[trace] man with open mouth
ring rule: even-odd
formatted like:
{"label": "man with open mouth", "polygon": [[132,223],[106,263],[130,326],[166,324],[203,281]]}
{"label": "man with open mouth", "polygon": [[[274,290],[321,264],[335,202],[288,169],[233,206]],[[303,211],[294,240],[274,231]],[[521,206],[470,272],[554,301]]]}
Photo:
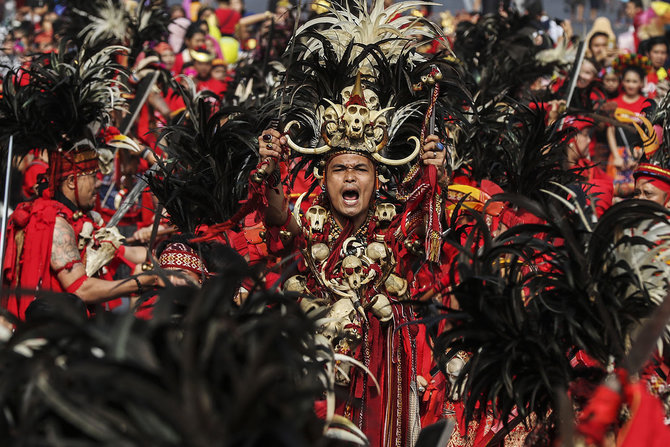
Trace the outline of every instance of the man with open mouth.
{"label": "man with open mouth", "polygon": [[[284,291],[299,294],[300,305],[306,313],[326,316],[318,330],[330,343],[334,351],[355,361],[341,362],[334,378],[335,384],[341,388],[335,411],[355,422],[373,445],[407,445],[415,440],[420,428],[419,411],[420,396],[428,383],[417,372],[416,364],[426,364],[417,355],[416,326],[403,324],[415,319],[411,301],[424,293],[436,280],[427,261],[417,270],[417,259],[430,260],[429,235],[441,244],[441,235],[435,228],[441,218],[440,188],[448,183],[445,165],[445,146],[436,135],[418,136],[394,140],[388,125],[391,109],[382,107],[376,92],[368,85],[364,88],[360,72],[353,85],[348,85],[321,115],[321,146],[316,148],[302,147],[292,139],[292,122],[280,130],[268,128],[258,137],[260,162],[251,180],[260,186],[267,204],[264,215],[269,247],[300,249],[303,258],[294,271],[285,273]],[[323,190],[303,215],[301,206],[307,192],[300,197],[291,212],[288,205],[290,176],[279,174],[306,163]],[[302,164],[287,161],[289,154],[302,160]]]}

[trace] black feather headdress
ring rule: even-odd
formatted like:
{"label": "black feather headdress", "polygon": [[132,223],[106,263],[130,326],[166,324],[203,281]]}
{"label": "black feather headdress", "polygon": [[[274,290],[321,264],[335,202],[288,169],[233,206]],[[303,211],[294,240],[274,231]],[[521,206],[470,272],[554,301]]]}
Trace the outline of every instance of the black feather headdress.
{"label": "black feather headdress", "polygon": [[516,98],[538,78],[544,76],[549,76],[557,69],[566,69],[566,62],[559,59],[547,62],[538,57],[544,47],[534,44],[533,33],[538,30],[531,22],[531,16],[519,16],[516,12],[508,15],[492,14],[482,16],[475,24],[467,21],[460,22],[457,28],[453,48],[455,54],[464,66],[470,76],[467,80],[468,85],[482,97],[483,104],[503,95],[507,95]]}
{"label": "black feather headdress", "polygon": [[234,107],[217,109],[217,97],[204,91],[197,94],[192,90],[181,89],[186,107],[175,123],[162,129],[159,139],[168,156],[167,160],[158,162],[159,169],[148,178],[149,187],[169,213],[171,220],[182,232],[193,233],[198,225],[225,222],[235,214],[241,201],[247,198],[248,177],[258,158],[256,144],[258,129],[257,118],[252,111]]}
{"label": "black feather headdress", "polygon": [[[377,160],[385,178],[399,183],[414,161],[420,144],[417,137],[421,135],[431,89],[416,87],[436,67],[441,68],[440,95],[435,106],[438,132],[446,136],[444,125],[447,120],[458,122],[472,99],[460,80],[460,67],[442,54],[430,60],[416,52],[417,43],[412,36],[416,34],[439,39],[440,33],[425,20],[400,14],[425,4],[417,1],[399,2],[385,9],[382,1],[376,1],[369,7],[361,1],[352,6],[331,9],[330,13],[307,22],[298,30],[293,54],[289,54],[283,87],[277,94],[288,106],[284,107],[281,119],[289,131],[290,145],[298,162],[293,164],[293,175],[320,175],[324,165],[324,145],[329,145],[335,154],[338,150],[361,151]],[[349,112],[348,104],[363,105],[370,114],[369,135],[353,138],[347,126],[355,112]],[[354,92],[356,79],[360,75],[361,91]],[[361,101],[353,101],[358,93]]]}
{"label": "black feather headdress", "polygon": [[77,52],[67,51],[68,43],[62,40],[59,53],[52,53],[49,59],[34,62],[28,68],[9,72],[3,82],[3,94],[0,100],[0,141],[5,147],[10,136],[14,136],[15,154],[24,155],[32,149],[69,150],[74,144],[83,139],[93,142],[100,127],[110,124],[110,115],[113,110],[121,110],[126,106],[121,96],[125,71],[114,60],[117,55],[125,53],[126,48],[113,46],[97,53],[83,49]]}
{"label": "black feather headdress", "polygon": [[625,201],[610,208],[593,228],[580,207],[561,199],[543,204],[526,199],[506,197],[513,202],[532,212],[541,223],[516,226],[494,238],[480,217],[473,214],[474,226],[463,227],[465,244],[455,243],[461,253],[453,264],[453,271],[459,280],[453,292],[461,308],[449,316],[454,325],[438,337],[435,353],[446,361],[460,350],[473,354],[461,371],[456,384],[464,401],[468,420],[474,420],[491,413],[504,424],[515,425],[533,415],[548,428],[556,424],[558,390],[565,390],[581,373],[571,365],[572,356],[578,349],[599,362],[603,369],[612,362],[616,365],[623,359],[632,333],[663,297],[668,268],[668,243],[660,242],[668,231],[666,222],[668,211],[652,203],[640,201]]}
{"label": "black feather headdress", "polygon": [[[236,259],[217,279],[201,290],[184,287],[163,289],[160,293],[152,321],[144,322],[132,316],[101,312],[91,321],[66,300],[50,298],[51,311],[26,323],[20,323],[12,339],[0,346],[0,436],[11,445],[113,445],[136,446],[154,445],[173,446],[309,446],[332,445],[324,435],[325,423],[314,413],[314,402],[330,391],[326,374],[329,363],[334,368],[332,357],[318,342],[313,323],[302,312],[293,298],[259,292],[254,294],[239,307],[233,301],[242,280],[255,278],[243,263]],[[173,302],[188,310],[175,321]]]}

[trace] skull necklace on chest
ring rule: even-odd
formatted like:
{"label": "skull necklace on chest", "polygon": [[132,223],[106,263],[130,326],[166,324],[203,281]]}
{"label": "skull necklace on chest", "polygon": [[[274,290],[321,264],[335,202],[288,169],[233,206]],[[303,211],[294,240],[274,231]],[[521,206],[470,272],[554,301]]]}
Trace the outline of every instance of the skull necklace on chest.
{"label": "skull necklace on chest", "polygon": [[[342,257],[354,254],[362,249],[367,245],[368,237],[368,232],[371,218],[373,214],[370,211],[363,224],[352,234],[346,239],[351,242],[342,247]],[[336,244],[341,235],[343,230],[336,220],[331,212],[328,212],[329,231],[327,240],[330,248]]]}

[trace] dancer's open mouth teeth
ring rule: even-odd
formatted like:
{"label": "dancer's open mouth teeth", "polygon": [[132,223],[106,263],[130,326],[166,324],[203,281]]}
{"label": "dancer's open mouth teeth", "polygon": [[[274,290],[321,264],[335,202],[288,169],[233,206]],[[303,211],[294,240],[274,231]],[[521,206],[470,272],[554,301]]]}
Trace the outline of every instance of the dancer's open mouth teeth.
{"label": "dancer's open mouth teeth", "polygon": [[358,200],[359,196],[359,193],[356,191],[345,191],[342,195],[345,200],[349,201],[353,201]]}

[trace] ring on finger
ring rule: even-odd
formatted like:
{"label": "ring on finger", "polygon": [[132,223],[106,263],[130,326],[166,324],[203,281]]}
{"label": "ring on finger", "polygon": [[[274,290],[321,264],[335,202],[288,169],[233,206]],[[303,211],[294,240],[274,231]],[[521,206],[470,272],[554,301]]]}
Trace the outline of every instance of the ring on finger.
{"label": "ring on finger", "polygon": [[438,151],[442,151],[444,150],[444,146],[443,143],[439,142],[437,143],[436,144],[436,150]]}
{"label": "ring on finger", "polygon": [[268,142],[270,142],[272,139],[272,135],[270,134],[264,134],[262,137],[263,141]]}
{"label": "ring on finger", "polygon": [[266,148],[271,150],[273,148],[273,144],[272,143],[268,143],[267,145],[266,143]]}

